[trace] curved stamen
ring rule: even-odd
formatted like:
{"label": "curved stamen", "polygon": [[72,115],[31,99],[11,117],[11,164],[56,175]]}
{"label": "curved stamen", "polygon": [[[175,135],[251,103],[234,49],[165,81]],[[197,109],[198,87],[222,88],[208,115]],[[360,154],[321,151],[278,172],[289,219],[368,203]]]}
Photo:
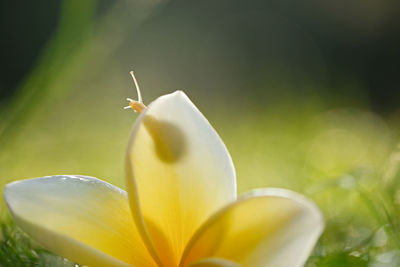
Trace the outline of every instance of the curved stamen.
{"label": "curved stamen", "polygon": [[130,98],[127,98],[127,101],[129,101],[129,105],[125,107],[124,108],[124,109],[128,109],[132,108],[135,112],[141,113],[146,107],[143,103],[140,89],[137,81],[133,72],[132,70],[130,73],[133,79],[137,92],[138,99],[137,101]]}
{"label": "curved stamen", "polygon": [[143,103],[140,89],[138,83],[136,79],[133,71],[130,71],[130,73],[134,82],[137,92],[138,98],[137,102]]}

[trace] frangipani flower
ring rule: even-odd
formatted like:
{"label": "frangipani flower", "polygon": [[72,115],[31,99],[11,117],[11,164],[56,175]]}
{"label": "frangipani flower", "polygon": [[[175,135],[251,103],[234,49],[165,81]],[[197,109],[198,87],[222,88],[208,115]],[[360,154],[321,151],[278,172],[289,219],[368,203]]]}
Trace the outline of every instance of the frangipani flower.
{"label": "frangipani flower", "polygon": [[17,181],[7,185],[4,193],[7,204],[16,223],[45,248],[78,263],[94,267],[103,266],[134,266],[138,267],[157,266],[171,267],[184,266],[245,266],[256,267],[260,266],[289,267],[303,266],[323,229],[323,218],[315,203],[298,194],[285,189],[257,189],[237,198],[235,171],[230,155],[220,138],[206,119],[182,91],[159,97],[146,108],[141,102],[133,101],[129,104],[141,113],[134,126],[130,137],[126,155],[126,192],[98,179],[85,176],[60,175]]}

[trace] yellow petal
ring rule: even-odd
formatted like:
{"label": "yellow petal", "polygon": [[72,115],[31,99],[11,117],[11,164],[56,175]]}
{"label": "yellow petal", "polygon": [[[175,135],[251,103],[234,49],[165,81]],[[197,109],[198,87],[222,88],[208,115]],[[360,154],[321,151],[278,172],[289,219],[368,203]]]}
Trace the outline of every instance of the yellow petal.
{"label": "yellow petal", "polygon": [[5,199],[15,221],[21,228],[47,249],[78,263],[91,266],[157,266],[148,252],[134,224],[125,192],[107,183],[94,178],[82,176],[51,176],[47,177],[18,181],[7,185],[4,192]]}
{"label": "yellow petal", "polygon": [[127,153],[127,187],[132,210],[138,223],[144,221],[143,234],[148,236],[147,241],[158,255],[165,266],[177,266],[185,246],[195,231],[205,219],[219,208],[232,201],[236,198],[236,188],[235,173],[232,161],[226,148],[214,129],[183,92],[179,91],[163,96],[152,102],[136,122],[131,135]]}
{"label": "yellow petal", "polygon": [[242,197],[236,202],[227,206],[209,219],[194,236],[184,254],[181,266],[187,266],[191,263],[203,258],[214,257],[228,259],[244,266],[254,267],[267,266],[284,266],[297,267],[303,265],[311,252],[323,229],[323,217],[319,210],[314,203],[299,194],[283,189],[258,189]]}

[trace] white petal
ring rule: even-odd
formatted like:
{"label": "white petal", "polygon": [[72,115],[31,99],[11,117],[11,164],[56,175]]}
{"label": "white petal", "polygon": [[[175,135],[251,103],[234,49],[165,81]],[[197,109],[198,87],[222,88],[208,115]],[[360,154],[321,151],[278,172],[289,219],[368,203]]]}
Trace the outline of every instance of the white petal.
{"label": "white petal", "polygon": [[131,215],[127,198],[125,192],[105,182],[91,177],[79,176],[51,176],[47,177],[18,181],[7,185],[4,192],[5,199],[15,221],[20,227],[48,250],[81,264],[93,266],[157,266],[148,252],[136,228]]}
{"label": "white petal", "polygon": [[235,173],[232,161],[227,150],[222,141],[209,123],[183,92],[178,91],[171,94],[163,96],[151,103],[145,111],[138,119],[131,135],[127,153],[127,187],[132,209],[138,223],[145,221],[145,226],[142,233],[149,233],[148,243],[152,242],[156,252],[166,266],[177,265],[186,244],[195,231],[205,219],[218,209],[236,198],[236,188]]}
{"label": "white petal", "polygon": [[313,202],[298,194],[285,189],[258,189],[247,194],[234,203],[224,208],[207,221],[196,234],[185,251],[181,266],[187,266],[191,263],[203,258],[215,257],[227,259],[245,266],[253,267],[270,266],[298,267],[304,264],[312,250],[322,231],[324,226],[322,214]]}

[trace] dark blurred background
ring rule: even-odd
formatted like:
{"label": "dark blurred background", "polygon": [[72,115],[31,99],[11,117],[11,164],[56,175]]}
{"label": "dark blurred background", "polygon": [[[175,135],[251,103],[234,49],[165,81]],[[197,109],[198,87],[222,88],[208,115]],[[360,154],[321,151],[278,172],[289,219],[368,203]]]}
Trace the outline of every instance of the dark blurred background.
{"label": "dark blurred background", "polygon": [[[188,62],[176,62],[173,57],[188,53],[192,65],[208,55],[199,55],[195,59],[192,52],[204,46],[218,46],[213,40],[224,40],[221,45],[231,47],[214,47],[204,50],[208,53],[219,53],[225,63],[219,63],[221,68],[229,66],[229,70],[219,70],[219,76],[239,83],[236,89],[245,91],[258,90],[257,97],[270,93],[275,88],[256,88],[251,86],[252,81],[259,79],[268,79],[274,83],[284,83],[286,89],[295,94],[309,94],[314,89],[322,92],[312,92],[336,99],[341,103],[357,102],[361,91],[374,111],[385,114],[391,113],[397,108],[400,95],[400,9],[398,0],[355,0],[347,1],[307,0],[297,1],[293,0],[209,1],[168,1],[146,20],[141,30],[152,36],[143,39],[147,42],[156,42],[166,50],[151,53],[150,61],[157,57],[165,69],[171,64],[182,64],[175,68],[177,73],[190,66],[184,66]],[[23,80],[34,66],[49,40],[56,32],[60,17],[62,4],[60,0],[22,1],[12,1],[2,0],[0,4],[1,67],[0,76],[0,96],[2,101],[12,97]],[[99,17],[118,1],[101,0],[97,2],[96,12]],[[310,81],[320,86],[308,87]],[[192,79],[199,79],[194,73]],[[190,40],[184,37],[190,35]]]}

